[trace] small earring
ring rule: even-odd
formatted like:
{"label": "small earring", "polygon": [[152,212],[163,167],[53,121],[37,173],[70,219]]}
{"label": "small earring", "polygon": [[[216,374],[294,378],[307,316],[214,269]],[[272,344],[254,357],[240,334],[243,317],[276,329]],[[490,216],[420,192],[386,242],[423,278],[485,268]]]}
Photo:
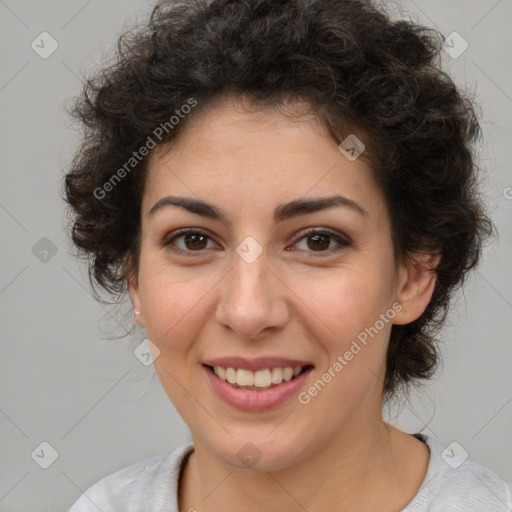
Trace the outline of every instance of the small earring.
{"label": "small earring", "polygon": [[139,311],[134,310],[134,315],[139,315],[142,313]]}

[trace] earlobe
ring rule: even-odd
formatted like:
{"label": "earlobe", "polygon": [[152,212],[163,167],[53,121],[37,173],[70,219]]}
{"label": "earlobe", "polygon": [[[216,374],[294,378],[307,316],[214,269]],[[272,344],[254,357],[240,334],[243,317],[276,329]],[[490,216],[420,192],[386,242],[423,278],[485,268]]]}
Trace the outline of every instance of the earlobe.
{"label": "earlobe", "polygon": [[402,306],[402,310],[395,315],[393,323],[398,325],[402,325],[410,323],[418,319],[425,310],[429,303],[435,288],[436,278],[436,269],[441,257],[428,254],[422,254],[414,256],[406,266],[401,267],[396,299]]}

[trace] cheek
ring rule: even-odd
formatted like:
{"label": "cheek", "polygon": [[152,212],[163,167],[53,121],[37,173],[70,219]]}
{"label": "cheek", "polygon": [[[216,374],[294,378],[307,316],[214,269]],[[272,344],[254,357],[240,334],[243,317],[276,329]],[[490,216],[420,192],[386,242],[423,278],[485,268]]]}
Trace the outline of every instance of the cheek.
{"label": "cheek", "polygon": [[162,354],[171,354],[176,355],[180,352],[184,352],[192,343],[201,325],[200,316],[205,313],[201,305],[207,298],[208,293],[215,285],[217,281],[211,276],[204,275],[200,280],[194,279],[182,271],[157,262],[152,265],[151,261],[141,262],[140,271],[142,278],[139,285],[139,291],[141,300],[144,305],[146,329],[148,336],[159,348]]}
{"label": "cheek", "polygon": [[[379,385],[384,367],[392,317],[383,322],[380,317],[390,311],[393,296],[389,270],[384,272],[375,265],[368,264],[339,270],[321,280],[298,280],[299,292],[304,301],[310,308],[304,308],[305,315],[302,321],[312,333],[324,354],[317,378],[329,383],[326,390],[313,406],[320,413],[323,407],[333,406],[341,418],[346,411],[355,409],[370,390]],[[316,389],[311,389],[312,396],[316,393]]]}
{"label": "cheek", "polygon": [[304,310],[310,320],[312,329],[319,333],[321,331],[337,343],[356,337],[361,331],[375,323],[379,318],[390,306],[393,288],[387,277],[388,273],[374,270],[369,266],[361,266],[360,268],[342,269],[337,269],[327,273],[319,279],[318,275],[314,277],[297,279],[293,288],[306,306]]}

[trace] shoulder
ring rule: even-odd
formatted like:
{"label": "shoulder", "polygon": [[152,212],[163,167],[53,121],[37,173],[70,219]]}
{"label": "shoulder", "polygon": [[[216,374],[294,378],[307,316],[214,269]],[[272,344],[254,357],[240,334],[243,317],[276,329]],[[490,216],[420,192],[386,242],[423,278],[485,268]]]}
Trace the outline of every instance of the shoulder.
{"label": "shoulder", "polygon": [[112,512],[122,510],[126,512],[141,512],[149,506],[152,512],[165,511],[176,512],[177,483],[183,461],[193,450],[193,444],[178,447],[169,453],[154,456],[141,460],[103,478],[87,489],[73,505],[68,512]]}
{"label": "shoulder", "polygon": [[508,512],[512,506],[511,490],[504,480],[497,474],[489,468],[468,458],[462,447],[454,442],[445,447],[431,437],[422,435],[430,450],[430,461],[424,481],[413,501],[402,512],[417,512],[428,510],[433,512],[449,510],[455,512],[480,512],[484,510],[488,512]]}

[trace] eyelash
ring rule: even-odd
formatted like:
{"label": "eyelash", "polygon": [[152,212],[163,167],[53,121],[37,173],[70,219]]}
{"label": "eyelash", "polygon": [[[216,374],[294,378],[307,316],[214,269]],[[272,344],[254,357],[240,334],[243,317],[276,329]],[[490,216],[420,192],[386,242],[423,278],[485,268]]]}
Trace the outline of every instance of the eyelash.
{"label": "eyelash", "polygon": [[[316,235],[327,235],[337,242],[340,246],[321,251],[307,251],[305,252],[316,253],[316,257],[328,256],[334,253],[338,252],[351,245],[349,240],[328,229],[313,228],[299,233],[299,237],[294,244],[295,245],[300,241]],[[175,244],[172,243],[178,238],[181,238],[189,234],[197,234],[207,236],[211,241],[212,239],[206,232],[199,229],[187,228],[173,233],[171,237],[167,237],[162,243],[165,248]],[[171,249],[174,252],[188,256],[193,256],[206,250],[205,248],[197,251],[183,250],[175,247]]]}

